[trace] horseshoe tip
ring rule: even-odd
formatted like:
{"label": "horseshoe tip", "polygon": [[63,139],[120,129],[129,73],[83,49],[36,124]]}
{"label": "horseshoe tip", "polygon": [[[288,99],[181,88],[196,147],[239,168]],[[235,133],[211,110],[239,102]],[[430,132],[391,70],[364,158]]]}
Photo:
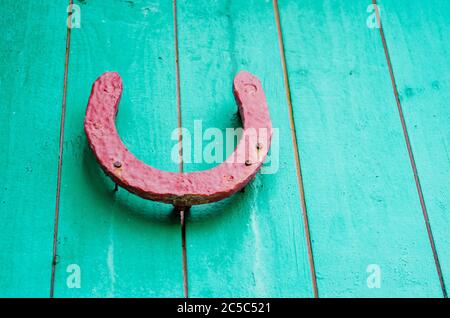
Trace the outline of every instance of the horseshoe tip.
{"label": "horseshoe tip", "polygon": [[235,77],[235,80],[239,80],[250,79],[257,78],[253,74],[247,71],[242,70],[240,71],[239,71]]}
{"label": "horseshoe tip", "polygon": [[122,80],[120,74],[117,72],[105,72],[98,78],[99,80],[101,79],[105,81],[119,82],[122,83]]}
{"label": "horseshoe tip", "polygon": [[122,80],[118,72],[106,72],[97,78],[93,85],[93,91],[100,91],[105,92],[109,94],[113,94],[117,96],[120,96],[122,91]]}
{"label": "horseshoe tip", "polygon": [[249,85],[253,85],[257,87],[261,87],[261,85],[260,80],[256,76],[249,72],[245,71],[241,71],[235,76],[234,81],[234,85],[235,89],[239,91],[244,89],[245,87]]}

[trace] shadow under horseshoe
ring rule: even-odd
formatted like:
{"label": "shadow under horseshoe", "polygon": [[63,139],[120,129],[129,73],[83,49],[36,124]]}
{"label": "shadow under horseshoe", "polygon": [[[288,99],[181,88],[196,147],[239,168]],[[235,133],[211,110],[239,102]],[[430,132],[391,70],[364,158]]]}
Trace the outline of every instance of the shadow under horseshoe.
{"label": "shadow under horseshoe", "polygon": [[118,193],[114,191],[114,183],[109,180],[105,177],[105,173],[95,164],[95,157],[86,144],[83,154],[83,164],[87,182],[86,183],[86,187],[90,188],[90,191],[95,192],[101,197],[101,200],[112,202],[121,212],[133,218],[148,222],[171,225],[179,223],[179,217],[176,213],[173,208],[161,203],[153,202],[134,196],[128,192],[120,191]]}

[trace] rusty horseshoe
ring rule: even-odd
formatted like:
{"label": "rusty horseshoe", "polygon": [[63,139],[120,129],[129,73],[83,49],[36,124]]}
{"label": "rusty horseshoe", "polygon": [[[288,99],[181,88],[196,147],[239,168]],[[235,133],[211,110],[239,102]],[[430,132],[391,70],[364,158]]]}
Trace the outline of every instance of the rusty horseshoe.
{"label": "rusty horseshoe", "polygon": [[162,171],[141,162],[128,150],[121,140],[115,125],[115,120],[122,92],[122,81],[120,75],[114,72],[107,72],[102,75],[94,82],[86,111],[84,126],[89,144],[98,162],[107,175],[118,185],[145,199],[167,203],[179,207],[186,207],[218,201],[230,196],[243,188],[255,175],[261,167],[269,151],[272,135],[272,126],[264,92],[261,84],[257,77],[247,72],[241,72],[235,77],[233,88],[243,126],[243,134],[234,152],[221,164],[209,170],[186,173],[179,173]]}

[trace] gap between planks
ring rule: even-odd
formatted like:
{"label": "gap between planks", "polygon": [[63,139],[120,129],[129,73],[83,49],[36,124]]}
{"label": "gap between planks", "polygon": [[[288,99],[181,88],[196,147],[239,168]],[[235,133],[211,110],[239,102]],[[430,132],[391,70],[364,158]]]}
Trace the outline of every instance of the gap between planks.
{"label": "gap between planks", "polygon": [[422,210],[427,231],[435,263],[436,268],[444,298],[448,298],[447,292],[437,251],[436,248],[434,238],[431,227],[427,210],[420,181],[414,156],[402,107],[398,92],[397,85],[387,43],[385,36],[378,5],[376,0],[372,0],[374,7],[378,24],[381,39],[383,46],[388,68],[394,95],[396,100],[397,107],[399,115],[410,161],[411,167],[413,171],[416,186]]}
{"label": "gap between planks", "polygon": [[[178,25],[177,12],[177,0],[173,0],[173,7],[174,41],[175,57],[176,77],[176,92],[177,114],[178,126],[179,132],[178,136],[179,148],[179,172],[184,173],[183,151],[183,146],[182,123],[181,100],[181,93],[179,57]],[[188,276],[187,261],[186,238],[186,216],[189,212],[189,208],[183,208],[178,210],[180,217],[181,232],[182,248],[182,261],[183,283],[183,287],[184,297],[188,299]]]}
{"label": "gap between planks", "polygon": [[60,204],[61,182],[62,171],[63,149],[64,141],[65,119],[66,108],[67,92],[68,69],[70,53],[71,31],[71,19],[73,0],[69,0],[69,4],[70,10],[68,10],[67,21],[67,31],[66,40],[65,57],[64,76],[61,117],[60,124],[59,152],[57,177],[56,200],[55,207],[53,240],[52,263],[50,286],[50,298],[54,298],[55,273],[57,261],[57,244],[58,234],[59,216]]}
{"label": "gap between planks", "polygon": [[315,267],[309,225],[306,203],[300,161],[299,154],[299,150],[294,119],[290,85],[288,74],[284,43],[281,24],[278,2],[277,0],[273,0],[274,15],[277,29],[283,73],[289,115],[291,135],[294,148],[294,153],[296,165],[296,170],[299,187],[299,191],[301,202],[301,209],[305,231],[310,269],[314,298],[318,298],[318,290]]}

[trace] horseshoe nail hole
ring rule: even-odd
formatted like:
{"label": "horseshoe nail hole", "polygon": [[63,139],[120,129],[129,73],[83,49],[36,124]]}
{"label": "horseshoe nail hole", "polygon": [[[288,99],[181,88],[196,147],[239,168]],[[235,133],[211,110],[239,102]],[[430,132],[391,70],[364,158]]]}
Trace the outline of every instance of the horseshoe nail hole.
{"label": "horseshoe nail hole", "polygon": [[121,168],[122,167],[122,163],[119,161],[115,161],[117,162],[113,162],[115,163],[113,164],[115,168]]}
{"label": "horseshoe nail hole", "polygon": [[104,92],[109,93],[113,93],[115,89],[114,85],[104,85],[103,90]]}
{"label": "horseshoe nail hole", "polygon": [[228,181],[233,181],[234,180],[234,176],[229,176],[227,177]]}
{"label": "horseshoe nail hole", "polygon": [[256,146],[257,150],[261,150],[263,147],[263,145],[261,143],[257,143]]}
{"label": "horseshoe nail hole", "polygon": [[252,95],[254,95],[257,91],[257,87],[255,85],[251,84],[244,84],[244,89],[245,93]]}

